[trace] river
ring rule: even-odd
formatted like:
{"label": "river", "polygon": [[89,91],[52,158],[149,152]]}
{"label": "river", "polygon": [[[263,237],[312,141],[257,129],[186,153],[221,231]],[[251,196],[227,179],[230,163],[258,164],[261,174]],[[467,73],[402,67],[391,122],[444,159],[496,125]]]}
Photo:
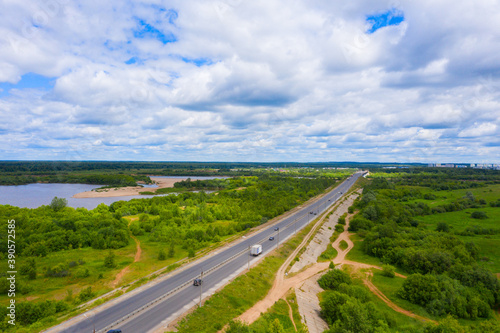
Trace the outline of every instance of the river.
{"label": "river", "polygon": [[[78,193],[92,190],[92,189],[101,187],[101,185],[71,184],[44,183],[36,183],[32,184],[11,186],[0,186],[0,204],[16,206],[24,208],[36,208],[45,205],[49,205],[54,197],[64,198],[68,200],[68,206],[76,208],[81,207],[88,209],[93,209],[102,203],[109,205],[114,202],[122,200],[127,201],[136,198],[152,198],[152,195],[141,195],[97,198],[73,198],[72,196]],[[187,176],[150,176],[157,178],[182,178],[187,179]],[[226,177],[191,177],[192,180],[198,179],[202,180],[220,178],[228,178]],[[146,185],[147,188],[155,187],[155,185]]]}

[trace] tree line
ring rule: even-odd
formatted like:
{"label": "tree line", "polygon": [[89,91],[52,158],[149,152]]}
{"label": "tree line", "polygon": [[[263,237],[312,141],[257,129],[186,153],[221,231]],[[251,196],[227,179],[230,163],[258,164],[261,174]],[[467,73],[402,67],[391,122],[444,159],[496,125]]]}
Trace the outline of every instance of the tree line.
{"label": "tree line", "polygon": [[[159,254],[160,260],[171,256],[181,248],[187,251],[190,256],[194,256],[196,251],[219,241],[225,236],[229,236],[266,222],[316,195],[335,183],[334,179],[324,178],[310,179],[274,176],[232,178],[223,181],[229,185],[216,193],[190,192],[147,199],[135,199],[128,201],[118,201],[109,206],[102,204],[92,210],[66,207],[64,199],[55,198],[51,204],[34,209],[22,208],[6,205],[0,205],[0,218],[4,220],[16,219],[16,250],[20,264],[19,293],[24,296],[32,292],[29,281],[42,278],[55,279],[70,276],[77,280],[93,274],[83,261],[62,262],[50,267],[40,267],[38,258],[62,251],[89,247],[107,252],[103,267],[109,268],[115,265],[113,251],[125,246],[131,242],[129,231],[135,235],[145,235],[152,242],[160,242],[165,250]],[[34,325],[43,318],[59,315],[74,304],[93,297],[92,289],[85,289],[79,294],[66,300],[43,302],[20,302],[18,309],[25,317],[21,323],[25,325]],[[8,291],[7,279],[0,279],[0,293],[4,295]],[[7,253],[6,241],[0,244],[0,257],[4,259]],[[131,215],[139,215],[139,219],[131,223],[129,229],[127,220],[122,217]],[[6,238],[7,232],[6,223],[0,231],[2,238]],[[0,328],[4,329],[10,326],[4,322]]]}

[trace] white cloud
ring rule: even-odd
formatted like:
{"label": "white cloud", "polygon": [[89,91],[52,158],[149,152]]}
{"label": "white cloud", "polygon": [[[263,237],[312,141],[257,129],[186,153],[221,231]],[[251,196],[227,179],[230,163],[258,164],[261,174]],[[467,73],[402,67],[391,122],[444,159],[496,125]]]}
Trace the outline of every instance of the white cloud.
{"label": "white cloud", "polygon": [[[4,19],[0,24],[0,119],[1,158],[51,158],[187,160],[367,160],[438,161],[442,159],[470,162],[500,157],[496,138],[500,121],[500,64],[495,56],[500,50],[496,33],[500,28],[500,5],[487,0],[471,3],[457,3],[450,0],[405,2],[397,6],[406,18],[400,25],[384,27],[369,35],[365,16],[390,10],[392,2],[360,0],[343,3],[312,3],[304,0],[293,2],[259,0],[248,2],[238,0],[125,2],[121,3],[90,1],[78,4],[68,0],[45,2],[4,2]],[[21,78],[29,72],[56,79],[53,87],[27,87]],[[174,35],[176,41],[164,41]]]}
{"label": "white cloud", "polygon": [[479,124],[475,123],[474,125],[466,129],[461,131],[458,135],[460,137],[481,137],[493,135],[498,135],[498,127],[496,124],[490,123],[483,123]]}

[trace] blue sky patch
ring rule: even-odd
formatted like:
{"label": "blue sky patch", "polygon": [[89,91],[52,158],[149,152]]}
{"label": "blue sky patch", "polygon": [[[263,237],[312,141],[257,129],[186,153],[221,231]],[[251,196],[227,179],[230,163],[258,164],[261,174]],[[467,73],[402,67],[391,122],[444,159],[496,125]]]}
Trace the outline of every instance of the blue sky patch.
{"label": "blue sky patch", "polygon": [[125,64],[129,65],[134,64],[143,65],[144,63],[143,59],[140,58],[136,56],[132,57],[126,61],[125,60]]}
{"label": "blue sky patch", "polygon": [[367,32],[371,34],[383,27],[394,25],[398,25],[405,20],[403,12],[394,8],[390,10],[382,13],[372,15],[367,15],[366,20],[370,25],[371,23],[371,28]]}
{"label": "blue sky patch", "polygon": [[161,31],[152,25],[149,24],[142,19],[138,19],[138,28],[133,31],[135,38],[153,38],[158,40],[164,44],[175,42],[177,41],[177,38],[170,32],[166,34]]}
{"label": "blue sky patch", "polygon": [[137,62],[136,57],[133,57],[128,60],[124,63],[128,65],[133,64]]}
{"label": "blue sky patch", "polygon": [[180,59],[186,63],[192,63],[196,65],[198,67],[200,67],[204,65],[209,65],[213,64],[213,61],[211,59],[205,58],[194,58],[194,59],[183,57]]}
{"label": "blue sky patch", "polygon": [[52,88],[54,84],[55,78],[53,77],[46,77],[38,74],[32,73],[27,73],[21,77],[21,80],[17,84],[13,84],[6,82],[0,82],[0,97],[7,96],[11,88],[20,89],[35,89],[48,90]]}

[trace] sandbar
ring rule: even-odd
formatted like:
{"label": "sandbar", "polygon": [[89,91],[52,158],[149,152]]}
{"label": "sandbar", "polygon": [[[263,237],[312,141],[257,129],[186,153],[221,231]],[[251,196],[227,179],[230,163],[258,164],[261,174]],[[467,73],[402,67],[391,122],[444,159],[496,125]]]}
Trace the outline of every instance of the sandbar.
{"label": "sandbar", "polygon": [[153,182],[158,186],[153,188],[137,186],[110,188],[81,192],[74,195],[73,194],[73,198],[95,198],[108,197],[131,196],[140,195],[140,192],[144,192],[149,191],[153,192],[158,189],[163,188],[170,188],[174,187],[174,183],[185,180],[189,178],[194,181],[199,179],[195,177],[166,178],[150,177]]}

